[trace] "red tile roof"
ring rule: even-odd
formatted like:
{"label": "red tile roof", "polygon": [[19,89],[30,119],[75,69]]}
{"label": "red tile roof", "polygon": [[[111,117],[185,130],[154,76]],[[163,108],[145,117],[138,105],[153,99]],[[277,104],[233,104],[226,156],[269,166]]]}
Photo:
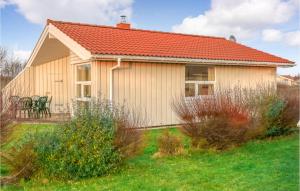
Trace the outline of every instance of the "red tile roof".
{"label": "red tile roof", "polygon": [[182,58],[201,59],[223,60],[246,61],[264,62],[285,63],[290,64],[294,62],[275,56],[231,41],[224,38],[216,37],[193,35],[154,31],[135,29],[122,29],[115,27],[94,25],[48,20],[48,24],[49,22],[93,54],[126,55],[164,57]]}

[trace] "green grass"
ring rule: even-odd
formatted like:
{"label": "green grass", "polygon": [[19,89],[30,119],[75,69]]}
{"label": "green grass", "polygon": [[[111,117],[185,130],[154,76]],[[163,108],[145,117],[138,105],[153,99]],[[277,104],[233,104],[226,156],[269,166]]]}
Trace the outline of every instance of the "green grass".
{"label": "green grass", "polygon": [[[152,155],[157,151],[156,138],[163,130],[150,130],[146,134],[148,144],[143,154],[128,161],[121,171],[102,177],[76,181],[63,182],[55,181],[51,181],[47,184],[43,184],[41,179],[35,179],[28,182],[24,182],[17,186],[4,187],[4,190],[123,190],[216,190],[255,190],[270,191],[277,190],[288,191],[299,190],[299,139],[297,134],[272,140],[256,141],[250,142],[242,147],[233,149],[222,153],[210,152],[195,152],[182,156],[159,159],[153,159]],[[21,136],[22,132],[27,131],[30,129],[45,128],[40,125],[36,126],[22,125],[16,136]],[[172,129],[172,133],[178,133],[176,129]]]}

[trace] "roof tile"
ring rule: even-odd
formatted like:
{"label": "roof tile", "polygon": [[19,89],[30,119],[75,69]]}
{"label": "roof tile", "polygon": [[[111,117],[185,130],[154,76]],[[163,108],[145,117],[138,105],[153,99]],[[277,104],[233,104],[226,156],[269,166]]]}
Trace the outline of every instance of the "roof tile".
{"label": "roof tile", "polygon": [[206,36],[181,34],[177,33],[164,32],[134,29],[123,29],[115,27],[104,26],[75,23],[49,20],[48,23],[52,24],[93,54],[129,55],[138,56],[172,57],[177,58],[205,59],[220,60],[250,61],[259,62],[289,63],[293,63],[292,61],[269,54],[223,38]]}

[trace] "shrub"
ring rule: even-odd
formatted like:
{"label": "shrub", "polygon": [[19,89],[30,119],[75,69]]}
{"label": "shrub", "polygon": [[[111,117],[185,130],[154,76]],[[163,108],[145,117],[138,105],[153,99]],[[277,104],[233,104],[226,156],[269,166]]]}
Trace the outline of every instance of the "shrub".
{"label": "shrub", "polygon": [[299,94],[295,92],[291,93],[287,88],[285,94],[280,89],[278,95],[268,97],[264,97],[264,99],[260,107],[260,113],[261,125],[265,132],[264,137],[271,137],[283,135],[287,134],[291,132],[293,128],[296,128],[297,123],[299,120]]}
{"label": "shrub", "polygon": [[85,108],[76,110],[76,116],[70,122],[59,127],[51,133],[43,134],[38,135],[36,149],[38,156],[38,162],[42,169],[48,176],[65,179],[74,179],[100,176],[112,172],[118,168],[126,158],[137,153],[136,151],[140,149],[141,144],[142,132],[137,129],[136,123],[133,123],[128,112],[115,106],[111,106],[107,101],[99,101],[95,103],[92,103],[90,108]]}
{"label": "shrub", "polygon": [[28,142],[20,147],[21,148],[12,148],[12,149],[9,153],[12,160],[8,160],[6,164],[9,164],[11,171],[12,174],[17,175],[18,178],[22,178],[26,180],[30,178],[36,171],[38,168],[36,164],[36,154],[33,149],[33,143]]}
{"label": "shrub", "polygon": [[1,182],[1,184],[5,184],[14,183],[20,180],[20,179],[24,179],[26,180],[30,179],[33,174],[38,170],[38,167],[36,163],[36,154],[33,149],[33,143],[28,142],[20,147],[13,147],[10,151],[5,154],[2,155],[3,161],[9,168],[10,170],[10,175],[5,177],[2,177]]}
{"label": "shrub", "polygon": [[[230,145],[239,144],[247,140],[246,135],[250,134],[245,132],[252,130],[249,128],[253,123],[253,113],[251,110],[252,106],[248,102],[250,99],[249,95],[244,93],[241,89],[237,90],[234,90],[220,90],[215,92],[215,95],[207,97],[200,97],[192,98],[188,101],[184,98],[173,102],[173,106],[174,110],[182,121],[182,124],[179,128],[183,133],[191,138],[191,146],[195,148],[205,146],[215,147],[218,149],[224,149],[229,147]],[[207,143],[206,146],[202,144]]]}
{"label": "shrub", "polygon": [[243,124],[244,123],[236,123],[235,121],[231,121],[230,118],[226,117],[214,117],[216,118],[211,118],[205,121],[203,125],[203,128],[201,128],[202,133],[201,134],[206,143],[206,145],[202,145],[207,147],[212,148],[219,150],[224,150],[234,146],[239,145],[247,141],[249,137],[248,135],[247,137],[248,130],[247,123]]}
{"label": "shrub", "polygon": [[3,95],[1,91],[0,93],[0,145],[1,145],[7,142],[12,132],[15,125],[13,125],[13,118],[14,118],[13,114],[15,110],[14,105],[10,104],[8,105],[7,110],[4,110]]}
{"label": "shrub", "polygon": [[284,86],[282,85],[278,87],[278,91],[279,95],[286,103],[286,105],[284,109],[283,108],[282,118],[282,122],[283,126],[292,128],[296,127],[297,122],[298,124],[300,114],[300,110],[299,106],[300,102],[300,91],[299,86]]}
{"label": "shrub", "polygon": [[154,154],[154,157],[159,157],[166,156],[177,155],[182,154],[184,150],[183,147],[182,141],[178,136],[174,135],[173,135],[167,130],[165,130],[161,136],[157,139],[159,150],[158,152]]}

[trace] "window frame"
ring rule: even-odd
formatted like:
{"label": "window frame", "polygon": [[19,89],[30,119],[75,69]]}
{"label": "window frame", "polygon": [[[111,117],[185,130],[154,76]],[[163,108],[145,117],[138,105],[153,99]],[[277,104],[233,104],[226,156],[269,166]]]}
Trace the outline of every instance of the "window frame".
{"label": "window frame", "polygon": [[[195,86],[195,90],[194,95],[196,96],[186,96],[186,92],[184,92],[184,97],[187,99],[206,97],[210,97],[214,95],[216,83],[216,68],[215,66],[199,65],[185,65],[185,79],[186,79],[186,70],[188,66],[195,66],[202,67],[213,68],[214,72],[214,79],[215,80],[211,81],[212,80],[208,81],[192,80],[185,80],[185,83],[183,84],[194,84]],[[199,85],[213,85],[213,94],[211,95],[198,95],[199,89]]]}
{"label": "window frame", "polygon": [[[88,97],[83,97],[84,93],[84,86],[88,85],[89,86],[90,86],[91,91],[92,89],[92,64],[90,63],[85,63],[81,64],[77,64],[76,66],[75,83],[76,96],[75,96],[77,101],[90,101],[92,96]],[[85,65],[89,65],[90,67],[91,76],[91,80],[89,81],[78,81],[77,74],[78,76],[78,71],[77,71],[79,66],[83,66]],[[81,85],[81,97],[78,97],[77,95],[77,91],[78,85]]]}

